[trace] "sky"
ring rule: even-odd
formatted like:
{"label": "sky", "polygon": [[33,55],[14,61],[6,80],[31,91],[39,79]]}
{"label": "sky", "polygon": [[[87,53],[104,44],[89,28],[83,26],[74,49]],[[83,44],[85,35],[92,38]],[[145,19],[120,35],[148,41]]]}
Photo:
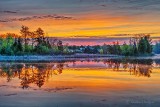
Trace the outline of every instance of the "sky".
{"label": "sky", "polygon": [[160,38],[160,0],[0,0],[0,34],[3,34],[9,32],[15,33],[19,34],[19,30],[22,25],[28,26],[32,32],[39,27],[45,30],[46,35],[51,37],[74,38],[127,38],[132,36],[136,34],[150,34],[154,38]]}

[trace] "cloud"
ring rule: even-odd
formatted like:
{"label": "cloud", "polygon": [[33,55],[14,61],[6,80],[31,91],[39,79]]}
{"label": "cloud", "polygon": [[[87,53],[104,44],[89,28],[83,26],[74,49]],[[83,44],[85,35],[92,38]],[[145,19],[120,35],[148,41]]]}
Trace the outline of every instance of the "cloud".
{"label": "cloud", "polygon": [[25,17],[21,18],[17,18],[5,19],[0,19],[0,22],[8,22],[21,21],[26,21],[38,19],[49,19],[62,20],[74,20],[74,18],[73,17],[65,16],[58,15],[54,14],[55,15],[49,15],[37,16]]}
{"label": "cloud", "polygon": [[4,10],[5,11],[0,11],[0,13],[4,13],[15,14],[19,12],[16,11]]}
{"label": "cloud", "polygon": [[[155,33],[154,32],[150,32],[150,33],[111,34],[111,35],[97,35],[97,36],[87,36],[86,35],[84,36],[84,35],[75,35],[75,36],[72,36],[72,38],[89,38],[89,39],[94,38],[95,39],[95,38],[101,38],[104,39],[104,38],[113,38],[114,40],[115,38],[122,38],[123,39],[123,38],[130,38],[130,37],[134,37],[138,35],[153,35],[153,34],[159,34],[159,32],[155,32]],[[114,38],[113,38],[114,37]]]}
{"label": "cloud", "polygon": [[110,29],[121,28],[134,27],[137,25],[132,25],[126,24],[128,25],[119,25],[115,26],[101,27],[95,27],[83,28],[79,29],[82,30],[102,30],[106,29],[106,30]]}

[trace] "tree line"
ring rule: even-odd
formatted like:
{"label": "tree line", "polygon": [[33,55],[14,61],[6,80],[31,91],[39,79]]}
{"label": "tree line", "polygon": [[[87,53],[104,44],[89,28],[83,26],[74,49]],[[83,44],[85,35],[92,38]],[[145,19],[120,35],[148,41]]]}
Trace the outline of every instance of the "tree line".
{"label": "tree line", "polygon": [[1,35],[0,42],[0,54],[3,55],[31,55],[29,54],[36,55],[47,55],[72,54],[78,53],[97,54],[112,54],[119,55],[132,56],[147,55],[151,55],[153,51],[154,50],[154,52],[159,52],[160,45],[157,43],[154,47],[154,48],[153,50],[152,40],[150,37],[150,35],[142,35],[142,34],[135,37],[130,38],[130,39],[128,44],[124,42],[123,45],[119,45],[121,44],[117,41],[118,42],[113,42],[113,44],[108,45],[106,44],[102,45],[86,46],[80,45],[82,46],[77,46],[76,44],[72,46],[68,44],[63,45],[63,41],[56,39],[55,39],[51,41],[49,37],[46,37],[43,29],[39,28],[38,29],[34,31],[30,31],[30,29],[26,26],[22,26],[20,30],[20,35],[19,35],[8,33],[3,38]]}
{"label": "tree line", "polygon": [[152,38],[151,40],[150,35],[140,35],[137,37],[130,38],[128,46],[125,42],[124,44],[120,46],[118,42],[111,46],[109,46],[109,50],[110,50],[109,52],[113,54],[123,55],[128,56],[134,56],[147,55],[151,55],[152,53],[153,47],[152,42]]}
{"label": "tree line", "polygon": [[[124,42],[121,46],[120,44],[117,40],[117,42],[113,42],[113,44],[107,45],[109,44],[105,44],[101,46],[100,45],[90,46],[70,46],[69,49],[71,49],[75,51],[75,53],[80,53],[78,52],[82,53],[97,54],[97,53],[100,54],[112,54],[116,55],[133,56],[148,55],[152,55],[153,47],[152,42],[152,38],[151,40],[150,35],[138,35],[138,36],[131,38],[130,37],[129,44],[128,44]],[[80,50],[82,51],[79,51]]]}
{"label": "tree line", "polygon": [[44,33],[43,29],[39,28],[35,31],[30,31],[28,27],[26,26],[22,26],[20,30],[20,34],[22,35],[19,35],[8,33],[3,37],[0,38],[0,54],[5,55],[18,55],[35,54],[53,54],[58,54],[62,53],[63,50],[62,41],[58,40],[53,41],[52,43],[50,42],[48,37],[45,37],[45,33]]}

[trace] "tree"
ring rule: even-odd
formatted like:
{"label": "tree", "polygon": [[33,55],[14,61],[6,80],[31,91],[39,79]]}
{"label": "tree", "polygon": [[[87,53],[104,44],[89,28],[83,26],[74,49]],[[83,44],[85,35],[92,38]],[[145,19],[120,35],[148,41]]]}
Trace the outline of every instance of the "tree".
{"label": "tree", "polygon": [[26,26],[22,26],[20,32],[22,36],[24,39],[24,46],[25,44],[24,48],[25,46],[24,50],[25,52],[28,44],[27,41],[29,39],[27,39],[29,35],[29,28]]}
{"label": "tree", "polygon": [[113,42],[113,45],[108,45],[107,47],[108,49],[107,48],[108,52],[108,53],[113,54],[120,55],[121,54],[121,50],[118,40],[117,42]]}
{"label": "tree", "polygon": [[152,52],[152,43],[149,35],[146,35],[140,38],[142,39],[139,40],[138,49],[139,53],[143,54],[148,53],[146,54],[151,54]]}
{"label": "tree", "polygon": [[109,54],[114,54],[114,51],[112,46],[110,45],[108,45],[108,49],[107,49]]}
{"label": "tree", "polygon": [[36,47],[36,52],[39,54],[49,54],[49,48],[43,45],[38,45],[37,49]]}
{"label": "tree", "polygon": [[23,50],[22,43],[22,39],[19,37],[18,39],[17,48],[19,52],[22,52]]}
{"label": "tree", "polygon": [[38,28],[35,32],[37,45],[36,45],[34,50],[38,53],[42,54],[46,54],[49,53],[50,50],[48,49],[51,49],[51,46],[48,39],[45,37],[44,36],[44,31],[40,28]]}
{"label": "tree", "polygon": [[144,54],[146,53],[147,49],[147,45],[146,41],[142,36],[141,38],[138,45],[138,49],[139,53]]}
{"label": "tree", "polygon": [[65,54],[69,54],[70,53],[69,50],[68,45],[70,44],[65,44],[63,47],[63,53]]}
{"label": "tree", "polygon": [[121,51],[120,46],[118,41],[113,45],[115,53],[115,54],[120,55]]}
{"label": "tree", "polygon": [[146,52],[148,53],[152,53],[152,48],[153,50],[152,45],[152,41],[150,37],[150,35],[145,36],[144,38],[146,42],[147,48]]}
{"label": "tree", "polygon": [[52,47],[50,43],[49,38],[46,38],[46,45],[49,49],[50,48]]}
{"label": "tree", "polygon": [[37,32],[28,32],[31,34],[29,34],[31,38],[32,46],[32,53],[34,49],[34,44],[36,40],[35,41],[36,33]]}
{"label": "tree", "polygon": [[44,31],[40,28],[38,28],[35,33],[36,33],[37,37],[37,45],[39,45],[43,43],[44,43],[45,40],[44,35]]}
{"label": "tree", "polygon": [[60,52],[61,54],[63,51],[63,43],[60,39],[57,43],[58,49]]}
{"label": "tree", "polygon": [[1,48],[0,54],[1,52],[1,54],[12,55],[14,54],[12,48],[12,46],[14,42],[14,40],[11,35],[9,35],[4,39],[3,38],[2,43],[0,48]]}
{"label": "tree", "polygon": [[133,49],[134,55],[138,55],[138,50],[136,42],[134,41]]}
{"label": "tree", "polygon": [[108,47],[105,43],[102,47],[102,50],[100,51],[103,51],[103,54],[107,54],[108,52]]}
{"label": "tree", "polygon": [[129,56],[133,55],[133,47],[129,45],[128,46],[125,42],[121,47],[121,53],[122,55]]}

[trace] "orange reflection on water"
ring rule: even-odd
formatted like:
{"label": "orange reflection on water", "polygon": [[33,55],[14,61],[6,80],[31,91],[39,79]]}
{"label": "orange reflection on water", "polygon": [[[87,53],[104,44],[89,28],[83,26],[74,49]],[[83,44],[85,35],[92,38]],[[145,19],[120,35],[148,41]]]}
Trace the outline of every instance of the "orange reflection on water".
{"label": "orange reflection on water", "polygon": [[[57,87],[69,87],[80,90],[82,89],[87,91],[112,90],[123,90],[138,89],[141,87],[146,87],[149,85],[158,84],[160,74],[159,72],[159,68],[155,68],[150,61],[148,65],[135,63],[124,63],[117,61],[110,61],[86,62],[81,62],[77,61],[79,62],[70,62],[48,63],[21,63],[3,63],[1,64],[0,77],[3,82],[0,82],[1,85],[11,83],[15,84],[14,85],[22,87],[23,89],[30,88],[34,88],[51,89]],[[154,87],[150,87],[148,89],[152,88]],[[7,81],[8,83],[5,82]]]}

